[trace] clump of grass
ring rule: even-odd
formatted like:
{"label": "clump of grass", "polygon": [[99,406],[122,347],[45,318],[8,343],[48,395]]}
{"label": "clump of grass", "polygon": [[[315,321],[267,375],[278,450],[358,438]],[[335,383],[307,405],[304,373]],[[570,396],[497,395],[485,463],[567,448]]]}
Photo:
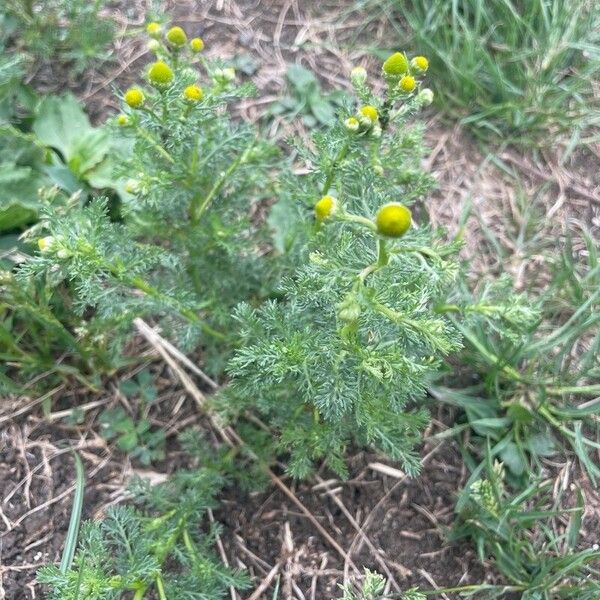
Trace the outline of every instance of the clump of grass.
{"label": "clump of grass", "polygon": [[600,5],[590,0],[531,0],[526,2],[506,0],[388,0],[393,24],[402,36],[402,43],[412,32],[415,47],[427,52],[437,79],[436,94],[438,104],[467,123],[479,134],[487,137],[491,132],[515,142],[539,142],[543,135],[549,141],[548,132],[569,132],[576,136],[588,127],[599,124],[598,97],[594,95],[593,82],[600,72]]}

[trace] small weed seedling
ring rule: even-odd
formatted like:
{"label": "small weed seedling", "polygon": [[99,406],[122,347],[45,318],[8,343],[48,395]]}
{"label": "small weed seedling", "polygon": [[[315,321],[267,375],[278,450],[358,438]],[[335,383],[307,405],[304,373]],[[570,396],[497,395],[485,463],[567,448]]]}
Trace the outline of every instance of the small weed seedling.
{"label": "small weed seedling", "polygon": [[169,481],[152,488],[140,482],[131,489],[138,508],[120,506],[108,508],[106,518],[101,522],[88,522],[81,528],[79,549],[70,568],[65,570],[52,566],[42,568],[38,574],[39,581],[50,585],[52,590],[48,598],[54,600],[114,600],[125,597],[140,600],[151,598],[222,600],[231,585],[242,589],[247,586],[247,579],[238,573],[225,568],[211,551],[218,528],[210,524],[205,534],[202,530],[208,509],[215,506],[214,498],[222,483],[219,477],[210,471],[199,469],[193,472],[181,471],[172,476]]}

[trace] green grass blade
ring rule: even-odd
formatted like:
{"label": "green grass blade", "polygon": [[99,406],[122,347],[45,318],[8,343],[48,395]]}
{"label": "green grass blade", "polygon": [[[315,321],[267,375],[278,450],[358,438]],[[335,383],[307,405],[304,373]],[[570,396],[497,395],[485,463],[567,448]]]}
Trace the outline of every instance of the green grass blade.
{"label": "green grass blade", "polygon": [[76,549],[84,497],[85,479],[85,473],[82,461],[78,453],[73,452],[74,462],[75,460],[76,477],[75,492],[69,525],[60,565],[60,571],[64,574],[69,570],[72,564]]}

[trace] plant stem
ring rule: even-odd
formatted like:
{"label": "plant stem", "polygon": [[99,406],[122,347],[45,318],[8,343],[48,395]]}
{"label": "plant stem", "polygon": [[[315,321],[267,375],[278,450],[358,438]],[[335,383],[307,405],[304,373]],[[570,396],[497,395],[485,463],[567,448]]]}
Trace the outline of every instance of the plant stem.
{"label": "plant stem", "polygon": [[164,589],[164,585],[160,574],[158,574],[155,581],[160,600],[167,600],[167,597]]}
{"label": "plant stem", "polygon": [[197,225],[202,216],[212,201],[232,174],[243,164],[247,162],[250,153],[255,143],[255,139],[244,151],[217,180],[207,195],[203,200],[201,195],[193,199],[190,205],[190,221],[192,225]]}
{"label": "plant stem", "polygon": [[321,191],[321,195],[323,196],[327,194],[333,182],[334,175],[336,170],[339,165],[345,158],[348,152],[349,146],[349,140],[347,140],[341,148],[331,165],[327,174],[323,187]]}
{"label": "plant stem", "polygon": [[171,155],[145,130],[141,127],[137,127],[136,129],[138,133],[141,137],[147,141],[166,159],[172,164],[176,163]]}

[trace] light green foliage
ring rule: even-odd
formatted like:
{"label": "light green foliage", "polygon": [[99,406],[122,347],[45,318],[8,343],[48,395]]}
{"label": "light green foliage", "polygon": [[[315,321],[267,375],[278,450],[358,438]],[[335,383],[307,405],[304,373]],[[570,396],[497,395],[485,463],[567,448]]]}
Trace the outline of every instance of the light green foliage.
{"label": "light green foliage", "polygon": [[80,546],[71,569],[62,574],[55,566],[44,567],[38,574],[39,581],[50,585],[52,590],[47,598],[57,600],[116,600],[129,597],[139,600],[155,593],[157,598],[175,598],[183,600],[216,600],[227,597],[229,585],[243,589],[247,584],[246,579],[238,573],[225,568],[211,551],[217,527],[210,525],[208,534],[202,533],[207,509],[215,506],[214,496],[220,488],[221,481],[213,472],[200,469],[192,472],[181,471],[172,476],[169,481],[152,488],[140,481],[131,489],[140,508],[122,507],[110,507],[103,522],[88,522],[83,526],[80,536]]}
{"label": "light green foliage", "polygon": [[[281,286],[282,300],[268,302],[258,309],[244,304],[236,313],[242,327],[243,345],[229,365],[233,387],[224,395],[227,406],[256,407],[270,426],[279,431],[280,447],[291,453],[290,472],[297,477],[307,476],[314,460],[326,459],[335,472],[345,473],[344,449],[354,441],[371,445],[403,463],[410,473],[418,471],[418,460],[413,451],[428,416],[422,405],[428,375],[436,371],[443,356],[460,347],[459,335],[445,316],[436,314],[432,307],[453,283],[458,267],[454,258],[461,243],[443,241],[442,234],[423,223],[412,228],[401,240],[379,236],[372,220],[380,206],[398,199],[409,205],[424,195],[431,181],[418,167],[422,153],[421,130],[409,125],[409,119],[420,107],[420,96],[403,97],[391,80],[386,98],[375,98],[364,83],[357,89],[363,101],[377,106],[381,114],[379,123],[362,121],[362,131],[349,131],[344,124],[347,113],[334,126],[313,136],[313,148],[296,148],[311,169],[307,176],[294,178],[286,186],[279,211],[288,212],[287,231],[291,253],[298,260]],[[317,225],[290,227],[290,222],[311,222],[305,215],[325,193],[337,198],[337,211]]]}
{"label": "light green foliage", "polygon": [[[249,86],[236,86],[233,74],[182,50],[174,51],[163,45],[155,51],[174,73],[173,80],[158,88],[141,84],[142,100],[137,108],[126,108],[113,127],[123,153],[111,157],[122,164],[115,174],[130,176],[118,216],[112,214],[106,201],[96,199],[84,205],[75,196],[69,203],[49,202],[36,235],[48,235],[53,243],[24,269],[21,275],[43,277],[52,285],[68,285],[75,293],[80,313],[93,306],[95,322],[102,322],[114,342],[120,340],[134,316],[163,315],[163,327],[188,349],[201,342],[224,351],[226,340],[236,339],[230,323],[231,306],[268,288],[269,261],[261,259],[266,233],[251,220],[251,211],[272,192],[268,175],[278,151],[260,138],[251,126],[230,121],[226,105],[252,91]],[[40,128],[48,142],[63,140],[65,161],[71,166],[72,158],[67,150],[80,145],[68,135],[60,136],[60,128]],[[96,164],[99,154],[78,156],[77,167],[84,171]],[[199,84],[204,88],[200,101],[189,100],[183,93],[188,86]],[[220,353],[207,353],[207,369],[217,373],[221,367]],[[50,114],[64,114],[65,107],[51,106]],[[104,147],[104,138],[97,138],[90,133],[96,147]],[[198,64],[203,66],[205,82],[199,80]]]}
{"label": "light green foliage", "polygon": [[91,60],[107,58],[107,47],[112,41],[114,33],[114,26],[111,20],[100,13],[105,4],[104,0],[4,0],[0,9],[0,21],[3,29],[7,31],[21,54],[31,60],[58,60],[70,63],[77,73],[83,71]]}
{"label": "light green foliage", "polygon": [[592,0],[530,0],[523,2],[508,0],[434,0],[390,0],[388,5],[401,41],[405,44],[406,36],[414,37],[414,46],[429,55],[432,70],[440,80],[436,90],[439,106],[456,113],[479,134],[486,138],[493,132],[519,143],[549,139],[548,132],[563,132],[577,139],[587,126],[598,124],[598,98],[593,89],[593,84],[600,72],[600,5]]}
{"label": "light green foliage", "polygon": [[426,600],[427,596],[418,591],[418,589],[414,588],[400,594],[388,594],[384,592],[386,584],[386,579],[378,573],[365,569],[363,580],[358,584],[348,584],[342,588],[343,594],[341,600],[383,600],[395,598],[399,600]]}
{"label": "light green foliage", "polygon": [[[472,585],[445,591],[468,592],[482,598],[493,599],[502,598],[509,592],[520,593],[525,600],[553,600],[557,598],[589,600],[598,599],[600,592],[600,573],[596,567],[600,551],[583,546],[591,543],[592,539],[582,540],[579,535],[583,511],[583,494],[577,491],[575,506],[560,494],[556,499],[552,497],[550,488],[535,480],[516,496],[511,496],[504,483],[504,469],[501,463],[491,464],[488,454],[485,477],[472,482],[463,493],[465,501],[461,509],[460,519],[453,536],[470,538],[476,546],[480,560],[490,562],[504,577],[506,585]],[[566,528],[561,523],[562,517],[569,517]]]}
{"label": "light green foliage", "polygon": [[[486,438],[492,441],[491,453],[502,460],[513,476],[527,483],[530,471],[543,458],[556,454],[561,448],[573,451],[593,481],[600,477],[600,470],[592,457],[598,447],[594,432],[598,429],[597,417],[600,406],[594,399],[600,392],[598,356],[600,347],[600,271],[597,248],[592,238],[584,234],[588,262],[575,261],[568,231],[565,245],[558,255],[554,247],[550,258],[552,278],[543,291],[536,294],[535,304],[529,306],[510,290],[502,279],[483,288],[478,301],[461,283],[454,288],[454,295],[460,303],[486,309],[471,312],[468,321],[454,323],[462,332],[465,342],[461,363],[467,365],[471,375],[476,374],[480,382],[466,387],[460,377],[450,376],[445,381],[454,388],[437,388],[433,390],[438,399],[460,407],[465,411],[468,423],[478,435],[472,442]],[[489,307],[497,305],[499,297],[511,313],[506,328],[490,322]],[[462,431],[465,425],[456,425],[454,432]],[[539,252],[539,246],[522,250]],[[476,455],[481,450],[473,444]]]}

